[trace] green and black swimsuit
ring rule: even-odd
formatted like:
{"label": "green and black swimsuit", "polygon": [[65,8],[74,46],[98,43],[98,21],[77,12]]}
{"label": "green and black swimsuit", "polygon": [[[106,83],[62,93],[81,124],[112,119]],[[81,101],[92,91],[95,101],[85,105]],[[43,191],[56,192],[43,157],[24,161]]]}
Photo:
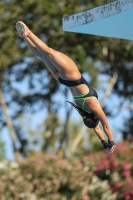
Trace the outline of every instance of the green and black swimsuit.
{"label": "green and black swimsuit", "polygon": [[90,113],[86,110],[85,110],[84,106],[85,102],[88,97],[96,97],[98,100],[98,95],[95,89],[87,82],[83,76],[80,76],[82,77],[78,80],[71,81],[69,80],[65,80],[59,77],[59,82],[62,84],[67,86],[68,87],[74,87],[79,85],[83,85],[87,86],[89,92],[87,94],[83,94],[79,96],[74,96],[73,99],[76,100],[83,100],[82,106],[81,108],[87,112]]}

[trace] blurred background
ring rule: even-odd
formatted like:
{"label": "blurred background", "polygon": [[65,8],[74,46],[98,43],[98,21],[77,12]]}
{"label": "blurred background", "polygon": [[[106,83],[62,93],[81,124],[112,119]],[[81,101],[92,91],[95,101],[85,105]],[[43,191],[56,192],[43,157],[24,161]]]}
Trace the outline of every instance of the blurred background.
{"label": "blurred background", "polygon": [[[55,1],[39,0],[20,1],[14,0],[1,0],[0,5],[0,118],[0,200],[7,200],[99,200],[133,200],[133,156],[132,158],[133,147],[133,42],[128,40],[109,38],[84,34],[63,32],[62,27],[62,18],[69,15],[87,10],[103,4],[103,0],[53,0]],[[40,59],[32,54],[26,45],[23,39],[18,36],[15,25],[18,20],[22,21],[41,39],[51,47],[64,53],[72,58],[86,78],[97,91],[99,96],[99,101],[106,114],[114,136],[114,140],[116,144],[116,152],[111,155],[105,153],[101,145],[100,141],[92,130],[85,127],[79,114],[66,101],[72,101],[71,95],[67,87],[59,84],[52,76]]]}

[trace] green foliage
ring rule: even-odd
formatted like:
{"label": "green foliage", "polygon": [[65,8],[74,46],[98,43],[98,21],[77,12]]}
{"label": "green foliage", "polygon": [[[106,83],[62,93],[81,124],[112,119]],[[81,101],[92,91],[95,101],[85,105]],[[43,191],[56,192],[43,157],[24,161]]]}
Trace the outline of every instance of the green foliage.
{"label": "green foliage", "polygon": [[89,154],[79,159],[72,161],[61,159],[58,155],[51,156],[47,154],[37,154],[33,156],[30,156],[18,164],[5,162],[1,163],[0,174],[1,177],[0,182],[0,193],[1,199],[5,199],[3,198],[14,200],[22,199],[29,200],[27,199],[46,200],[86,200],[94,199],[109,200],[124,200],[128,199],[131,200],[133,196],[133,189],[132,191],[133,183],[132,181],[133,177],[133,169],[132,162],[133,164],[133,159],[131,155],[133,148],[130,143],[126,142],[117,144],[116,152],[113,154],[107,154],[102,151],[98,151],[94,154]]}
{"label": "green foliage", "polygon": [[5,144],[2,140],[0,136],[0,161],[5,159]]}
{"label": "green foliage", "polygon": [[113,154],[112,155],[100,153],[96,156],[93,156],[93,155],[90,157],[94,162],[95,163],[94,172],[101,180],[108,180],[110,184],[110,187],[113,192],[113,193],[117,195],[117,200],[124,200],[128,199],[131,200],[133,197],[133,164],[132,166],[133,161],[133,157],[131,156],[133,149],[133,143],[131,142],[121,142],[116,145],[116,152]]}
{"label": "green foliage", "polygon": [[124,127],[122,131],[123,139],[125,140],[129,140],[130,138],[129,134],[127,134],[127,130],[129,133],[132,133],[133,127],[133,111],[129,112],[131,113],[131,117],[130,118],[125,120],[124,123]]}
{"label": "green foliage", "polygon": [[[6,155],[5,148],[5,144],[3,140],[2,139],[1,135],[0,136],[0,161],[4,160],[5,158],[5,153]],[[1,129],[2,130],[0,126],[0,135],[1,133]]]}
{"label": "green foliage", "polygon": [[[2,199],[4,196],[8,199],[15,199],[13,200],[22,199],[30,199],[33,197],[37,199],[52,200],[68,200],[66,199],[74,200],[85,199],[85,198],[89,200],[89,197],[96,197],[100,195],[102,198],[103,200],[107,199],[103,196],[112,195],[111,191],[108,188],[107,183],[103,182],[103,184],[100,179],[93,175],[93,170],[84,168],[80,161],[75,161],[77,162],[71,163],[64,159],[62,159],[57,156],[50,156],[42,154],[38,154],[27,159],[20,164],[18,169],[7,170],[1,172],[1,179],[0,181],[1,187],[0,194]],[[96,188],[97,188],[95,192],[93,190],[94,184]],[[115,196],[112,196],[112,200],[116,200]],[[4,177],[6,173],[6,178]]]}

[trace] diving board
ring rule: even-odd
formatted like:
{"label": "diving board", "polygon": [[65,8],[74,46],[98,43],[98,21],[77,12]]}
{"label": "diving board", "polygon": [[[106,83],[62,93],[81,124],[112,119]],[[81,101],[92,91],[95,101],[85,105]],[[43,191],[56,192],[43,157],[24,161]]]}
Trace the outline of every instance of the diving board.
{"label": "diving board", "polygon": [[69,32],[73,32],[87,34],[102,36],[113,38],[118,38],[130,40],[133,40],[133,0],[116,0],[116,1],[96,7],[92,9],[88,10],[62,18],[63,31]]}

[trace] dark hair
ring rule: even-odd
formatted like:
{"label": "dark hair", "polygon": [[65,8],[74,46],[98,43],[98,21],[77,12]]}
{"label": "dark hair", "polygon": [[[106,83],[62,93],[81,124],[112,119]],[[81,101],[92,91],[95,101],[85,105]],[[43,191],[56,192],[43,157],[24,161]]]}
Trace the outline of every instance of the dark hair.
{"label": "dark hair", "polygon": [[67,101],[68,102],[76,109],[83,118],[83,121],[85,125],[89,128],[95,128],[97,125],[99,121],[98,118],[93,114],[95,113],[89,113],[83,110],[83,109],[76,105],[71,102]]}

